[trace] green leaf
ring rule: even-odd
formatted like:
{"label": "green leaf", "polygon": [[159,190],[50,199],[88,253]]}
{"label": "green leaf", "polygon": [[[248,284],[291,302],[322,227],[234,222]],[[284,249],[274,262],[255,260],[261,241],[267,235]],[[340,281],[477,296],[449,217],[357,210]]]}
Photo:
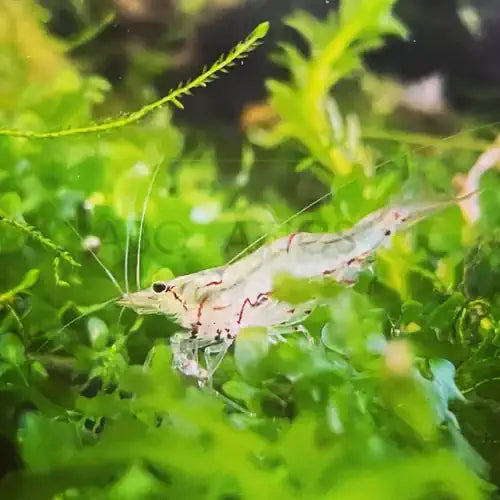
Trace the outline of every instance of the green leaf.
{"label": "green leaf", "polygon": [[108,499],[113,500],[159,499],[168,497],[168,487],[149,470],[134,463],[110,489]]}
{"label": "green leaf", "polygon": [[20,283],[10,290],[0,295],[0,303],[9,301],[18,294],[26,290],[31,287],[37,282],[39,277],[40,271],[39,269],[30,269],[25,275]]}
{"label": "green leaf", "polygon": [[254,380],[259,377],[260,365],[269,352],[269,342],[266,328],[246,328],[239,333],[236,341],[235,354],[236,367],[241,375],[248,380]]}
{"label": "green leaf", "polygon": [[24,346],[21,341],[16,335],[9,333],[0,333],[0,358],[10,363],[15,366],[21,366],[25,361],[25,351]]}
{"label": "green leaf", "polygon": [[53,468],[62,466],[76,451],[77,436],[73,425],[65,422],[58,422],[35,413],[31,413],[26,415],[20,436],[22,457],[27,466],[34,472],[39,473],[45,473],[50,472]]}
{"label": "green leaf", "polygon": [[258,39],[264,38],[267,34],[270,27],[270,23],[268,22],[262,22],[253,31],[251,36],[252,36]]}
{"label": "green leaf", "polygon": [[448,298],[439,306],[433,310],[427,318],[427,324],[432,328],[440,332],[440,336],[444,335],[450,337],[450,333],[449,331],[456,319],[458,313],[462,308],[465,302],[464,296],[460,293],[456,292]]}
{"label": "green leaf", "polygon": [[[362,54],[382,44],[383,36],[390,34],[401,34],[405,31],[391,13],[395,0],[379,1],[364,0],[355,2],[355,7],[348,1],[341,2],[339,16],[332,9],[326,19],[322,21],[303,11],[296,11],[286,19],[286,24],[297,30],[307,42],[310,56],[307,60],[288,44],[281,44],[281,51],[275,59],[287,67],[291,75],[289,84],[272,80],[267,83],[273,108],[279,113],[281,120],[270,134],[252,134],[252,138],[262,146],[274,145],[285,139],[293,139],[305,147],[309,154],[330,174],[346,176],[352,173],[354,164],[364,165],[366,171],[371,168],[367,153],[360,143],[356,134],[351,133],[341,137],[338,133],[338,123],[331,111],[332,100],[329,93],[332,86],[362,67]],[[352,130],[352,116],[344,128]]]}
{"label": "green leaf", "polygon": [[250,408],[253,406],[253,402],[258,392],[255,388],[248,384],[242,381],[238,380],[228,380],[223,386],[224,392],[230,397],[242,401]]}
{"label": "green leaf", "polygon": [[91,316],[87,321],[87,327],[90,341],[92,345],[95,349],[99,350],[103,349],[106,345],[109,337],[109,329],[106,323],[102,320],[95,316]]}

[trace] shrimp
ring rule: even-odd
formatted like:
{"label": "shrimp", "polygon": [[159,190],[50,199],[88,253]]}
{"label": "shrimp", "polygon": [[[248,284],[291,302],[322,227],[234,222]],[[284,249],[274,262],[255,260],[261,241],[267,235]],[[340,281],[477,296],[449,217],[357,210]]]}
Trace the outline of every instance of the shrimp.
{"label": "shrimp", "polygon": [[[454,181],[460,189],[461,193],[466,193],[479,190],[479,185],[483,174],[487,171],[495,167],[500,168],[500,147],[495,146],[481,154],[473,166],[469,171],[467,175],[459,174],[455,176]],[[474,223],[480,218],[480,213],[479,196],[475,196],[463,197],[463,200],[458,203],[465,219],[470,223]]]}
{"label": "shrimp", "polygon": [[[116,301],[119,305],[130,308],[140,314],[163,314],[177,322],[183,330],[172,337],[173,366],[185,375],[196,377],[202,385],[211,378],[227,351],[241,330],[248,327],[266,327],[272,336],[280,337],[282,333],[300,330],[298,326],[311,312],[317,300],[312,299],[306,303],[292,307],[286,303],[273,298],[273,276],[279,272],[305,279],[321,277],[329,277],[346,286],[354,286],[361,271],[373,257],[378,249],[389,245],[395,233],[435,212],[464,198],[424,203],[396,204],[376,211],[366,216],[350,229],[339,233],[314,233],[302,232],[292,233],[263,246],[247,256],[226,265],[183,276],[167,281],[157,281],[149,288],[133,293],[126,293]],[[200,364],[197,353],[204,350],[205,368]]]}

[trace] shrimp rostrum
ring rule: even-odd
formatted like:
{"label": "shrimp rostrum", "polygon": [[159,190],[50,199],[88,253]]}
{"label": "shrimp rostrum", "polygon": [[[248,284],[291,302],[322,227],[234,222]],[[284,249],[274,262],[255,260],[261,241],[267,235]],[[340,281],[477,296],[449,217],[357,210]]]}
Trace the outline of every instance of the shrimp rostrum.
{"label": "shrimp rostrum", "polygon": [[[428,203],[400,204],[380,209],[366,216],[350,229],[339,233],[319,233],[297,232],[276,240],[233,263],[166,281],[155,282],[147,289],[124,295],[118,300],[119,304],[130,308],[141,314],[154,313],[167,315],[180,325],[184,331],[173,336],[171,340],[174,367],[186,375],[197,377],[201,382],[210,379],[228,349],[240,331],[247,327],[266,327],[271,335],[294,330],[311,311],[314,301],[292,307],[288,304],[273,298],[272,284],[274,275],[278,272],[305,279],[326,276],[348,286],[356,283],[359,273],[368,263],[378,249],[389,244],[395,232],[456,201]],[[205,367],[199,362],[198,354],[201,349],[204,353]]]}

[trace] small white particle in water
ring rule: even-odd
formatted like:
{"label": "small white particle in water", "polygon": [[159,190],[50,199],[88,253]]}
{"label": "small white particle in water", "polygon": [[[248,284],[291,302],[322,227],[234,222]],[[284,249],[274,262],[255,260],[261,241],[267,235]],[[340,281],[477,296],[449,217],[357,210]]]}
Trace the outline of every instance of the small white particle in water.
{"label": "small white particle in water", "polygon": [[206,224],[212,222],[217,216],[219,212],[219,204],[214,203],[201,206],[196,206],[192,208],[190,215],[191,220],[196,223],[202,224]]}
{"label": "small white particle in water", "polygon": [[133,173],[141,176],[146,177],[150,175],[150,170],[148,166],[143,162],[137,162],[132,168]]}
{"label": "small white particle in water", "polygon": [[92,211],[94,209],[95,205],[92,200],[88,199],[84,201],[83,205],[84,209],[88,211]]}
{"label": "small white particle in water", "polygon": [[94,235],[90,235],[86,237],[85,237],[82,243],[82,246],[85,251],[91,251],[95,252],[96,251],[100,248],[101,242],[100,238]]}

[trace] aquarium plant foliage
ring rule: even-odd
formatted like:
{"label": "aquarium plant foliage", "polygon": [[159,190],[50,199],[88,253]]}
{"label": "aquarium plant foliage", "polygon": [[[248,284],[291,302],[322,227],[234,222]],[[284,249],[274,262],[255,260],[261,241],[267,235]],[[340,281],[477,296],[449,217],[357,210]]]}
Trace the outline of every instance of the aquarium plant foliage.
{"label": "aquarium plant foliage", "polygon": [[[73,57],[71,46],[47,32],[45,10],[32,0],[0,0],[0,446],[0,497],[12,499],[253,499],[258,498],[403,500],[445,498],[469,500],[495,497],[500,480],[500,329],[500,178],[493,168],[481,180],[480,219],[471,224],[455,204],[396,236],[391,246],[378,252],[355,286],[347,287],[329,280],[299,280],[277,275],[274,293],[292,306],[316,297],[321,302],[304,325],[313,341],[300,334],[287,336],[284,342],[270,343],[265,329],[242,330],[211,382],[204,388],[172,369],[169,339],[179,328],[168,317],[121,312],[114,301],[125,288],[145,287],[156,281],[222,265],[263,235],[271,239],[296,231],[340,231],[397,197],[454,196],[454,180],[465,175],[494,138],[494,126],[470,122],[451,140],[396,130],[389,114],[373,104],[387,88],[364,68],[362,55],[382,44],[385,36],[406,36],[405,29],[392,14],[394,0],[343,0],[337,12],[322,21],[300,11],[285,20],[304,43],[276,46],[274,61],[287,71],[282,80],[268,80],[266,103],[274,114],[270,123],[251,125],[231,175],[210,141],[173,122],[172,115],[188,105],[189,96],[228,71],[237,72],[245,57],[257,57],[269,26],[262,23],[231,51],[164,96],[157,95],[138,69],[129,100]],[[272,168],[272,179],[296,185],[307,176],[328,196],[304,212],[267,178]],[[140,265],[136,268],[139,233],[142,238]]]}

